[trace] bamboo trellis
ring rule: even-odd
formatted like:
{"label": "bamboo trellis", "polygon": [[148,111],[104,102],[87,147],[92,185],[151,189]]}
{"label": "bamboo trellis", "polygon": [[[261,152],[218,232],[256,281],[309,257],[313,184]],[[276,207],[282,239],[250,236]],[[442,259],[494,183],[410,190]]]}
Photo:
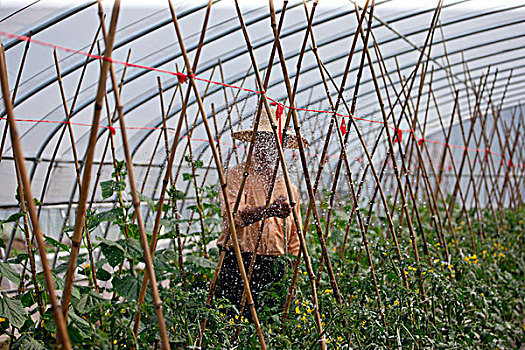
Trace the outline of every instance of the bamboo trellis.
{"label": "bamboo trellis", "polygon": [[[266,349],[264,325],[260,323],[250,287],[256,253],[248,268],[244,266],[234,221],[250,170],[256,131],[245,149],[234,143],[230,148],[228,133],[241,123],[251,123],[244,110],[254,99],[253,129],[257,131],[262,110],[271,115],[270,102],[285,107],[283,139],[292,131],[298,141],[298,150],[291,161],[282,147],[278,147],[278,159],[265,203],[268,209],[276,179],[282,174],[291,207],[303,200],[305,212],[302,219],[292,210],[300,244],[281,314],[281,333],[285,327],[303,261],[308,277],[317,335],[321,350],[327,346],[318,291],[325,275],[339,308],[348,301],[339,283],[345,255],[353,248],[357,257],[351,271],[354,276],[359,272],[363,250],[366,255],[380,323],[387,329],[384,306],[375,273],[377,249],[368,240],[377,212],[386,218],[382,238],[393,242],[404,289],[411,289],[403,263],[402,240],[405,230],[418,272],[417,284],[422,302],[428,299],[419,263],[434,264],[430,253],[431,239],[422,222],[420,208],[429,206],[434,239],[443,247],[442,260],[467,254],[459,248],[455,215],[466,221],[472,253],[477,254],[476,242],[486,239],[487,212],[499,235],[503,234],[505,208],[516,210],[523,205],[523,108],[516,105],[509,119],[505,103],[514,76],[512,68],[507,75],[489,66],[481,69],[475,77],[464,57],[460,65],[463,76],[455,73],[439,17],[445,7],[442,0],[437,2],[408,77],[395,56],[395,70],[390,69],[377,36],[374,0],[349,10],[355,14],[350,43],[341,57],[345,60],[343,73],[334,73],[318,46],[316,20],[318,1],[289,4],[286,0],[278,12],[270,0],[267,12],[270,53],[267,65],[261,66],[241,4],[236,0],[234,10],[249,63],[238,87],[224,75],[224,62],[219,60],[205,79],[199,61],[204,51],[213,2],[208,0],[198,42],[189,52],[174,5],[167,1],[180,61],[173,72],[152,67],[130,64],[131,50],[124,63],[111,58],[121,2],[115,1],[108,29],[99,0],[99,25],[88,53],[73,52],[86,55],[71,103],[67,98],[67,85],[63,84],[64,72],[57,51],[63,47],[19,36],[14,39],[26,41],[12,94],[2,45],[0,71],[6,120],[0,147],[0,162],[7,162],[6,155],[12,149],[21,212],[29,214],[23,217],[24,237],[29,259],[21,274],[29,271],[37,295],[39,316],[43,318],[46,308],[42,295],[47,293],[58,333],[57,342],[67,349],[71,347],[66,328],[72,292],[78,281],[75,276],[79,251],[88,249],[91,273],[88,285],[98,291],[100,282],[95,269],[95,252],[85,214],[100,205],[96,195],[107,156],[111,167],[117,167],[118,154],[115,133],[120,133],[133,209],[145,266],[132,332],[137,336],[148,285],[151,289],[162,349],[171,348],[152,259],[161,236],[164,202],[171,202],[176,216],[188,216],[187,232],[177,223],[173,243],[181,275],[177,288],[186,289],[187,277],[184,268],[185,246],[191,241],[198,243],[202,257],[210,261],[201,187],[217,181],[225,199],[229,180],[225,171],[234,161],[245,166],[236,203],[225,203],[229,232],[225,247],[231,239],[244,287],[240,316],[247,305],[251,313],[260,347]],[[27,54],[36,45],[55,46],[52,55],[64,118],[40,193],[40,208],[35,207],[26,161],[31,155],[22,152],[24,138],[18,135],[16,97]],[[51,266],[39,222],[62,146],[73,156],[75,179],[63,225],[75,216],[63,293],[57,298],[52,272],[61,248],[57,248]],[[129,68],[157,74],[154,95],[159,97],[160,117],[148,133],[158,132],[142,178],[129,143],[123,85]],[[98,60],[99,76],[86,151],[74,134],[77,102],[89,62]],[[289,10],[302,6],[305,14],[301,45],[292,67],[287,58],[284,24]],[[181,200],[168,196],[170,189],[179,187],[181,174],[188,158],[191,177],[184,192],[195,196]],[[340,198],[347,195],[350,203],[339,243],[333,238],[335,215],[341,211]],[[221,249],[208,290],[205,307],[211,308],[226,250]],[[153,200],[158,203],[156,212],[147,208],[139,195],[144,195],[155,167],[158,171]],[[357,111],[364,94],[375,109],[375,116],[360,116]],[[443,54],[441,63],[434,57],[437,26],[441,31]],[[100,118],[105,105],[107,117],[107,139],[101,143]],[[92,186],[95,147],[103,147],[101,160]],[[299,80],[306,74],[316,74],[316,83],[303,90]],[[199,321],[198,347],[206,337],[208,318]],[[275,88],[271,74],[280,76],[281,98],[269,95]],[[17,232],[15,228],[9,237],[3,258],[7,260]],[[36,274],[42,268],[47,289],[39,290]],[[258,233],[257,248],[268,216],[265,211]],[[194,162],[203,159],[205,174],[199,174]],[[303,198],[294,198],[292,185],[296,181]],[[357,233],[358,247],[349,247],[352,233]],[[276,124],[271,120],[275,143],[280,144]],[[125,196],[120,192],[114,206],[124,206]],[[198,146],[194,135],[205,135],[204,146]],[[310,138],[306,130],[314,130],[309,148],[301,140]],[[330,248],[335,247],[338,263],[331,261]],[[314,65],[302,68],[308,54]],[[299,97],[305,91],[311,92],[306,103]],[[297,181],[292,180],[291,167],[297,167]],[[194,202],[199,210],[189,213],[187,207]],[[164,155],[161,164],[155,163],[156,153]],[[164,96],[172,88],[172,95],[167,105]],[[26,288],[22,277],[17,293]],[[446,73],[438,79],[436,66]],[[218,66],[222,81],[213,76]],[[120,81],[116,70],[124,65]],[[195,226],[198,232],[191,237],[190,228]],[[175,82],[161,78],[169,73]],[[96,57],[93,52],[96,45],[101,53]],[[365,94],[362,86],[373,86]],[[234,338],[239,340],[240,324]],[[430,123],[436,124],[429,136]],[[151,240],[146,234],[151,225]],[[62,233],[57,240],[66,242]],[[127,225],[123,234],[129,237]]]}

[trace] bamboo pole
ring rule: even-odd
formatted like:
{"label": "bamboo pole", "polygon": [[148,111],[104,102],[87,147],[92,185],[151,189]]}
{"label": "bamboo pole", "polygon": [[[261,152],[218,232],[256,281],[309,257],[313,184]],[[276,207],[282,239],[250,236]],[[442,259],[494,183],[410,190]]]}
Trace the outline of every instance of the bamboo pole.
{"label": "bamboo pole", "polygon": [[[296,131],[296,137],[300,139],[298,120],[296,111],[293,106],[294,104],[294,99],[295,95],[293,95],[283,54],[279,39],[279,33],[277,32],[275,14],[272,0],[270,3],[271,25],[273,29],[275,41],[282,69],[284,80],[286,84],[288,95],[289,105],[290,103]],[[324,245],[323,250],[328,262],[328,269],[331,280],[332,288],[334,288],[334,295],[339,304],[342,305],[342,300],[340,296],[337,284],[330,261],[326,252],[326,245],[323,241],[323,235],[319,225],[316,225],[318,229],[318,233],[321,240],[321,245]],[[309,170],[306,164],[306,159],[304,151],[304,147],[301,140],[299,143],[299,150],[301,158],[301,162],[303,167],[303,172],[305,176],[310,197],[310,203],[315,203],[315,195],[312,189],[309,177]],[[314,206],[314,216],[316,217],[316,221],[319,222],[319,218],[317,212],[317,208]],[[266,204],[268,207],[271,194],[271,191],[270,191]],[[253,257],[250,266],[250,273],[255,260]],[[308,30],[305,37],[305,42],[308,37]],[[258,239],[259,239],[263,230],[260,230]],[[298,78],[299,72],[297,72],[296,79]],[[285,124],[285,131],[286,129],[286,123]]]}
{"label": "bamboo pole", "polygon": [[65,286],[62,299],[62,307],[66,320],[72,291],[74,276],[83,228],[84,228],[86,203],[88,195],[94,154],[100,117],[102,106],[109,63],[107,59],[111,57],[116,29],[117,21],[120,5],[120,0],[116,0],[113,9],[108,39],[104,56],[106,58],[103,63],[101,71],[95,103],[94,112],[89,142],[86,154],[86,160],[84,164],[82,183],[82,189],[80,193],[77,210],[77,215],[75,221],[75,226],[72,238],[72,247],[68,264],[65,281]]}
{"label": "bamboo pole", "polygon": [[11,138],[11,142],[15,159],[19,170],[23,186],[24,195],[32,225],[33,233],[36,238],[39,251],[44,272],[44,276],[51,304],[51,310],[57,331],[57,338],[64,349],[71,349],[71,345],[69,339],[64,318],[57,297],[53,278],[47,257],[46,247],[41,230],[32,193],[31,186],[26,167],[21,144],[15,120],[9,89],[9,84],[7,80],[7,70],[3,45],[2,44],[0,55],[0,80]]}
{"label": "bamboo pole", "polygon": [[[28,220],[26,204],[24,200],[22,180],[20,176],[20,172],[15,161],[15,168],[18,186],[18,193],[20,200],[21,212],[25,214],[23,217],[24,233],[26,241],[26,248],[28,252],[31,275],[35,290],[39,313],[42,318],[43,315],[43,307],[40,288],[37,282],[36,275],[36,266],[33,247],[32,246],[32,240],[30,236],[30,228]],[[26,43],[21,61],[15,82],[13,93],[11,97],[11,103],[14,105],[17,93],[29,47],[30,42],[29,39]],[[5,252],[4,261],[7,261],[16,232],[16,223],[15,225]],[[0,149],[0,161],[1,161],[9,124],[6,123],[3,134]],[[22,290],[27,266],[27,260],[23,269],[23,270],[18,289],[19,293]],[[28,37],[32,37],[32,32],[30,32]]]}
{"label": "bamboo pole", "polygon": [[[13,92],[12,97],[13,105],[16,98],[17,93],[22,74],[30,44],[31,40],[27,40],[25,45],[24,50],[21,61],[16,78]],[[1,162],[6,139],[8,130],[8,123],[5,124],[0,147],[0,162]],[[32,38],[32,31],[29,31],[28,38]]]}
{"label": "bamboo pole", "polygon": [[[463,153],[459,171],[458,172],[460,178],[458,178],[454,187],[454,191],[458,191],[458,188],[461,184],[461,177],[465,163],[466,161],[469,168],[469,183],[475,181],[473,175],[474,175],[471,161],[470,160],[470,155],[468,151],[463,152]],[[470,141],[474,134],[475,124],[477,117],[477,113],[474,113],[470,122],[470,126],[468,135],[465,139],[465,134],[462,121],[461,114],[458,114],[459,121],[462,133],[462,137],[465,147],[469,147]],[[479,207],[477,204],[475,207],[475,212],[478,218],[477,222],[478,226],[479,234],[482,234],[483,230],[481,224],[483,219],[480,214]],[[471,111],[470,100],[468,91],[470,89],[466,89],[469,108],[469,112]],[[476,190],[474,190],[474,195],[475,203],[479,203]],[[468,198],[468,186],[465,195],[465,199]],[[452,210],[448,210],[449,214]],[[474,108],[477,109],[477,104]],[[482,86],[480,83],[480,88]]]}
{"label": "bamboo pole", "polygon": [[[183,124],[189,98],[191,91],[191,87],[188,86],[181,110],[171,149],[166,168],[166,172],[163,181],[158,203],[158,207],[159,209],[163,207],[164,199],[169,181],[172,173],[172,168]],[[194,60],[192,72],[196,70],[203,44],[210,13],[212,1],[209,0],[207,7],[199,42]],[[156,240],[160,227],[160,223],[162,216],[162,210],[157,210],[154,224],[152,237],[155,237],[150,246],[150,252],[155,249]],[[139,311],[136,316],[133,330],[135,335],[137,335],[141,317],[141,312]],[[146,296],[144,291],[144,295],[140,294],[139,297],[139,306],[140,304],[140,300]],[[145,274],[142,284],[147,283]],[[191,71],[187,70],[188,74]]]}
{"label": "bamboo pole", "polygon": [[[370,220],[370,216],[364,225],[359,209],[358,196],[355,191],[351,173],[351,169],[346,152],[345,145],[340,129],[336,127],[336,136],[340,143],[342,156],[347,170],[346,174],[354,203],[354,208],[353,213],[356,213],[363,242],[366,242],[365,247],[368,243],[367,236],[367,231]],[[375,178],[385,204],[386,200],[372,160],[358,126],[353,118],[350,118],[350,123],[355,129],[363,149],[363,154],[367,156],[368,163],[372,169]],[[321,76],[329,102],[333,111],[337,111],[332,100],[323,70],[323,65],[317,53],[313,32],[311,32],[311,40],[314,48],[313,50],[317,60]],[[369,261],[371,277],[374,283],[376,279],[371,255],[368,246],[366,250]],[[377,287],[377,283],[375,283],[376,296],[380,313],[383,313],[382,308],[380,295]],[[393,229],[393,224],[386,204],[385,207],[390,228]],[[394,243],[397,248],[399,258],[402,259],[397,242],[397,238],[394,233]],[[405,285],[407,288],[406,276],[402,268],[402,274]],[[334,113],[332,116],[332,124],[336,124],[337,120]],[[364,18],[366,13],[366,4],[361,18]],[[348,109],[345,101],[343,100],[344,105]],[[351,218],[347,226],[350,227]],[[384,315],[381,315],[384,322]],[[355,33],[358,35],[359,30]],[[329,75],[327,70],[327,75]]]}
{"label": "bamboo pole", "polygon": [[[162,348],[169,350],[170,348],[164,317],[162,310],[162,304],[158,290],[154,268],[152,262],[152,254],[149,248],[148,239],[146,234],[140,206],[140,200],[137,190],[132,160],[127,137],[127,131],[125,123],[117,81],[113,66],[110,63],[109,68],[111,80],[113,87],[113,91],[119,119],[122,141],[126,162],[126,167],[128,174],[129,183],[131,188],[132,202],[135,211],[134,213],[137,220],[140,241],[144,256],[145,268],[146,273],[151,281],[151,292],[162,344]],[[112,45],[111,28],[109,37],[106,31],[104,20],[102,16],[100,16],[103,36],[107,47]],[[102,13],[102,5],[100,0],[98,2],[100,15]]]}
{"label": "bamboo pole", "polygon": [[[36,265],[34,253],[32,245],[32,240],[30,234],[30,229],[27,216],[27,210],[24,195],[23,185],[19,168],[15,162],[15,168],[18,187],[18,194],[20,199],[21,213],[25,214],[23,215],[24,234],[27,251],[28,252],[31,276],[34,287],[34,291],[36,298],[38,307],[38,311],[41,319],[43,319],[44,315],[44,307],[41,294],[40,286],[37,280]],[[18,289],[18,294],[22,293],[22,287],[24,282],[26,265],[25,265]],[[4,261],[6,261],[8,257],[7,253]]]}
{"label": "bamboo pole", "polygon": [[[194,186],[196,201],[199,215],[199,219],[201,230],[201,243],[203,255],[206,259],[210,259],[206,248],[206,231],[204,221],[204,210],[201,202],[200,191],[200,187],[198,186],[196,176],[197,176],[194,164],[194,159],[193,150],[191,144],[191,137],[192,137],[196,122],[199,116],[199,113],[197,113],[192,128],[190,128],[187,115],[185,115],[184,119],[187,131],[187,148],[189,151],[190,166],[192,178],[191,181]],[[185,102],[184,101],[182,90],[180,90],[181,103]],[[208,82],[206,89],[204,93],[203,98],[204,99],[207,93],[207,89],[210,83]],[[188,232],[189,232],[193,215],[188,224]],[[187,157],[181,157],[181,164],[185,159]],[[211,81],[213,75],[214,69],[210,78]],[[167,140],[166,143],[167,146]]]}
{"label": "bamboo pole", "polygon": [[[481,214],[481,206],[475,178],[472,176],[470,180],[467,184],[467,187],[465,192],[468,197],[471,183],[474,193],[473,200],[475,204],[476,212],[478,216],[479,232],[482,238],[484,237],[484,224],[485,220],[484,215]],[[480,78],[479,91],[473,90],[475,95],[475,104],[473,114],[476,118],[476,122],[479,116],[481,119],[481,115],[479,111],[481,107],[481,100],[484,93],[490,69],[489,66],[489,70],[485,76],[483,74]],[[470,173],[473,175],[477,159],[478,159],[476,154],[472,163],[468,162]],[[479,145],[475,135],[475,129],[472,133],[472,138],[477,148]],[[472,86],[473,84],[472,78],[470,76],[470,72],[471,71],[467,70],[470,81]],[[474,123],[470,125],[474,130]],[[470,158],[469,156],[467,160]]]}
{"label": "bamboo pole", "polygon": [[[254,131],[253,131],[242,178],[234,206],[232,215],[236,216],[240,203],[240,199],[243,193],[246,180],[249,175],[252,156],[262,108],[262,98],[260,98],[254,119]],[[225,256],[230,238],[229,234],[225,239],[224,244],[221,248],[221,252],[213,278],[210,284],[210,288],[205,306],[210,307]],[[276,42],[274,41],[268,63],[263,86],[263,91],[267,88],[273,66],[274,57],[276,48]],[[247,277],[249,283],[255,260],[260,238],[267,216],[264,212],[260,228],[259,235],[257,240],[256,247],[251,260],[249,270]],[[276,164],[266,202],[265,207],[267,210],[273,190],[275,180],[279,166],[279,158]],[[198,344],[200,347],[208,318],[205,318],[201,324]],[[278,30],[280,33],[288,1],[284,1]],[[244,290],[241,300],[240,314],[242,315],[245,306],[246,294]],[[230,129],[232,128],[231,119],[231,114],[227,107],[227,121],[230,121]],[[220,68],[221,76],[224,83],[224,75],[222,69],[222,64],[220,60],[218,62]],[[236,329],[235,339],[237,339],[239,332],[239,328]],[[224,90],[226,104],[228,104],[226,90]],[[236,151],[235,142],[233,146],[235,153]],[[232,104],[236,106],[236,101]]]}
{"label": "bamboo pole", "polygon": [[[203,120],[209,141],[212,148],[213,155],[218,172],[223,196],[227,198],[226,188],[227,184],[213,139],[212,133],[197,86],[195,82],[192,68],[184,46],[183,39],[179,27],[176,14],[171,1],[169,0],[169,5],[179,44],[186,66],[190,83],[193,89]],[[251,293],[250,288],[244,268],[242,257],[236,232],[235,224],[229,201],[225,200],[227,214],[228,216],[229,228],[239,268],[243,281],[244,289],[246,290],[249,306],[260,343],[262,349],[266,349],[266,345],[264,339],[253,303],[253,299]],[[267,109],[269,110],[269,105]]]}
{"label": "bamboo pole", "polygon": [[[63,86],[61,73],[59,65],[56,49],[53,52],[53,54],[60,94],[64,110],[66,121],[65,128],[67,127],[70,139],[74,162],[76,177],[77,182],[79,190],[81,190],[81,173],[79,164],[78,159],[78,155],[76,147],[75,140],[71,123],[70,112],[68,111],[73,109],[72,108],[68,109],[65,93]],[[94,262],[92,252],[93,250],[91,245],[91,241],[89,236],[89,232],[86,228],[86,237],[90,263],[90,270],[92,274],[93,280],[92,282],[96,290],[98,291],[98,287]],[[40,216],[40,210],[42,207],[40,206],[38,213]],[[56,148],[58,151],[59,143]],[[50,170],[53,167],[49,167]],[[48,176],[50,174],[48,171]],[[47,184],[47,177],[46,182]]]}

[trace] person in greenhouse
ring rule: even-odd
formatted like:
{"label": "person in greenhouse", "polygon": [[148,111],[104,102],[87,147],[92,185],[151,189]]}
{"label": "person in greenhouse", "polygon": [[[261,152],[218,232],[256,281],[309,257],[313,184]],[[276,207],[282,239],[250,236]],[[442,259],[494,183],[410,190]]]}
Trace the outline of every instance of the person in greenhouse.
{"label": "person in greenhouse", "polygon": [[[284,272],[284,266],[277,258],[287,253],[297,255],[299,251],[299,242],[297,231],[291,210],[295,211],[300,221],[299,194],[297,186],[291,183],[294,198],[297,203],[291,208],[283,175],[280,171],[276,178],[262,233],[257,250],[257,254],[250,284],[256,310],[261,306],[273,308],[277,302],[274,298],[263,298],[262,293],[269,291],[269,286],[282,279]],[[252,256],[256,248],[260,229],[265,210],[265,205],[272,182],[276,163],[278,159],[278,150],[272,130],[269,118],[276,122],[276,109],[271,108],[272,114],[270,118],[264,109],[261,112],[260,120],[254,146],[254,151],[244,189],[240,197],[240,205],[234,216],[236,231],[247,274]],[[227,298],[236,307],[240,307],[243,291],[243,284],[233,248],[232,240],[228,239],[227,246],[224,246],[229,234],[229,223],[226,215],[223,215],[222,233],[216,244],[227,252],[220,272],[217,289],[217,298]],[[246,163],[242,163],[229,169],[226,174],[227,182],[227,199],[233,209],[243,177]],[[253,129],[232,132],[232,138],[247,142],[251,140]],[[287,148],[297,148],[297,140],[295,135],[286,135],[283,146]],[[225,200],[221,194],[220,198],[222,212],[226,211]],[[246,306],[243,316],[251,320],[251,314]],[[283,120],[278,130],[282,136]],[[303,139],[304,145],[308,143]]]}

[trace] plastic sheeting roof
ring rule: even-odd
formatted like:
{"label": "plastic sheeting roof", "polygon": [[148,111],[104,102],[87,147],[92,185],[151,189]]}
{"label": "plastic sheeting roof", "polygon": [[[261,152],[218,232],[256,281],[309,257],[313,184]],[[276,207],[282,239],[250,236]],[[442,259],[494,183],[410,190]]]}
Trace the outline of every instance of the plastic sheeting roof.
{"label": "plastic sheeting roof", "polygon": [[[492,101],[501,101],[511,70],[512,76],[503,103],[503,110],[518,105],[524,92],[525,56],[525,1],[508,1],[446,0],[440,18],[441,26],[436,30],[430,59],[433,70],[433,88],[441,114],[446,121],[451,115],[454,96],[446,71],[449,63],[456,88],[460,90],[459,103],[464,117],[468,116],[468,81],[463,60],[467,62],[471,77],[477,83],[490,66],[489,84],[497,76],[492,95]],[[99,26],[96,2],[55,2],[42,0],[30,2],[2,2],[0,10],[0,31],[23,35],[33,32],[33,38],[77,50],[88,51]],[[130,62],[172,71],[182,70],[183,62],[173,26],[167,2],[153,2],[146,5],[124,0],[121,6],[113,58],[125,62],[129,52]],[[409,77],[420,54],[437,1],[376,1],[372,31],[397,91],[401,88],[400,76]],[[222,61],[224,82],[239,86],[248,72],[244,87],[257,89],[249,57],[232,1],[216,1],[213,5],[204,44],[196,75],[222,82],[218,61]],[[15,116],[21,119],[64,121],[65,117],[51,48],[31,43],[15,100]],[[320,0],[313,23],[314,33],[321,58],[338,85],[357,25],[353,2],[347,1],[326,1]],[[160,127],[162,123],[157,77],[161,78],[166,106],[178,84],[175,76],[128,67],[122,89],[122,99],[127,127]],[[39,194],[47,168],[55,150],[63,125],[50,123],[19,122],[18,126],[32,178],[35,195]],[[240,2],[260,70],[266,69],[273,40],[267,2]],[[46,197],[47,203],[66,203],[75,196],[75,177],[71,145],[67,132],[57,152],[57,160]],[[307,24],[302,1],[293,0],[288,3],[281,39],[291,80],[295,76],[297,59]],[[328,103],[314,56],[309,46],[302,64],[296,106],[329,110]],[[206,5],[205,1],[174,1],[186,48],[193,59],[200,36]],[[151,157],[158,167],[165,162],[165,153],[162,147],[153,155],[160,130],[132,129],[127,132],[140,180]],[[72,116],[72,122],[90,124],[99,73],[99,62],[90,59]],[[68,107],[71,104],[86,57],[57,50]],[[356,115],[370,119],[382,120],[369,70],[365,67],[359,91]],[[0,203],[5,207],[15,204],[16,183],[10,143],[8,137],[0,164],[0,179],[5,189],[0,194]],[[310,157],[316,159],[315,150],[323,141],[330,115],[302,112],[302,133],[312,145]],[[249,127],[258,100],[254,94],[241,91],[232,112],[233,129]],[[6,51],[10,84],[13,89],[26,43],[3,36],[2,41]],[[208,112],[214,104],[219,126],[224,124],[227,115],[223,87],[211,84],[204,101]],[[286,93],[279,64],[276,58],[267,94],[277,100],[285,102]],[[192,143],[195,154],[208,161],[210,156],[202,121],[199,117]],[[360,39],[344,92],[345,100],[351,101],[362,49]],[[89,126],[72,125],[79,154],[83,157],[89,135]],[[436,110],[431,102],[426,137],[440,131]],[[168,118],[168,128],[175,128],[181,106],[181,99],[177,94]],[[146,185],[146,195],[154,196],[162,168],[156,167]],[[108,131],[102,128],[94,161],[101,162]],[[377,131],[377,124],[362,122],[360,126],[365,134]],[[229,128],[224,128],[221,139],[225,146],[232,145]],[[102,177],[108,179],[113,168],[107,155]],[[193,96],[189,111],[190,123],[198,111]],[[118,159],[123,159],[120,137],[115,144]],[[232,102],[238,91],[227,88],[228,104]],[[112,3],[104,2],[106,13],[110,16]],[[124,66],[115,65],[119,77],[123,74]],[[109,110],[113,111],[113,97],[108,95]],[[282,4],[276,0],[275,4],[278,18]],[[426,88],[419,112],[426,106]],[[202,95],[207,84],[200,82],[199,87]],[[107,115],[102,115],[101,124],[107,125]],[[98,43],[103,51],[104,43],[99,34]],[[418,91],[418,78],[411,95]],[[331,85],[331,95],[336,96],[337,90]],[[449,62],[444,58],[445,42]],[[376,62],[375,70],[379,76],[380,71]],[[338,146],[332,141],[334,153]],[[186,146],[184,140],[178,150]],[[1,130],[6,126],[2,119]],[[2,104],[1,116],[5,117]]]}

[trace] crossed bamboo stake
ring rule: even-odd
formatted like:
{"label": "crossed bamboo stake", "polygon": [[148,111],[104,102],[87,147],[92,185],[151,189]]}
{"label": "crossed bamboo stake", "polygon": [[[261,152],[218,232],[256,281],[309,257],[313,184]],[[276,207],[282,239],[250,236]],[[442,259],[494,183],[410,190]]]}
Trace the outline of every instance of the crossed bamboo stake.
{"label": "crossed bamboo stake", "polygon": [[74,276],[80,244],[85,222],[85,213],[91,177],[91,173],[99,123],[101,113],[107,75],[109,68],[109,58],[111,57],[117,22],[120,5],[120,1],[116,0],[113,8],[108,39],[106,42],[106,49],[104,55],[105,59],[102,65],[95,103],[94,113],[88,146],[86,153],[86,159],[84,165],[80,197],[78,203],[77,213],[74,230],[72,238],[72,244],[65,281],[65,286],[62,298],[62,310],[64,314],[64,318],[67,318],[67,314],[69,307],[73,285]]}
{"label": "crossed bamboo stake", "polygon": [[30,182],[25,164],[25,160],[15,120],[12,101],[10,96],[9,85],[7,78],[7,70],[4,49],[1,45],[0,56],[0,79],[5,108],[7,115],[12,145],[16,163],[20,176],[23,185],[24,199],[20,199],[26,201],[29,214],[31,221],[33,233],[36,239],[43,268],[45,281],[51,304],[51,309],[57,331],[57,340],[65,350],[70,350],[71,346],[66,327],[65,319],[62,313],[61,307],[58,301],[55,288],[54,281],[47,257],[47,252],[40,226],[35,203],[33,198]]}

